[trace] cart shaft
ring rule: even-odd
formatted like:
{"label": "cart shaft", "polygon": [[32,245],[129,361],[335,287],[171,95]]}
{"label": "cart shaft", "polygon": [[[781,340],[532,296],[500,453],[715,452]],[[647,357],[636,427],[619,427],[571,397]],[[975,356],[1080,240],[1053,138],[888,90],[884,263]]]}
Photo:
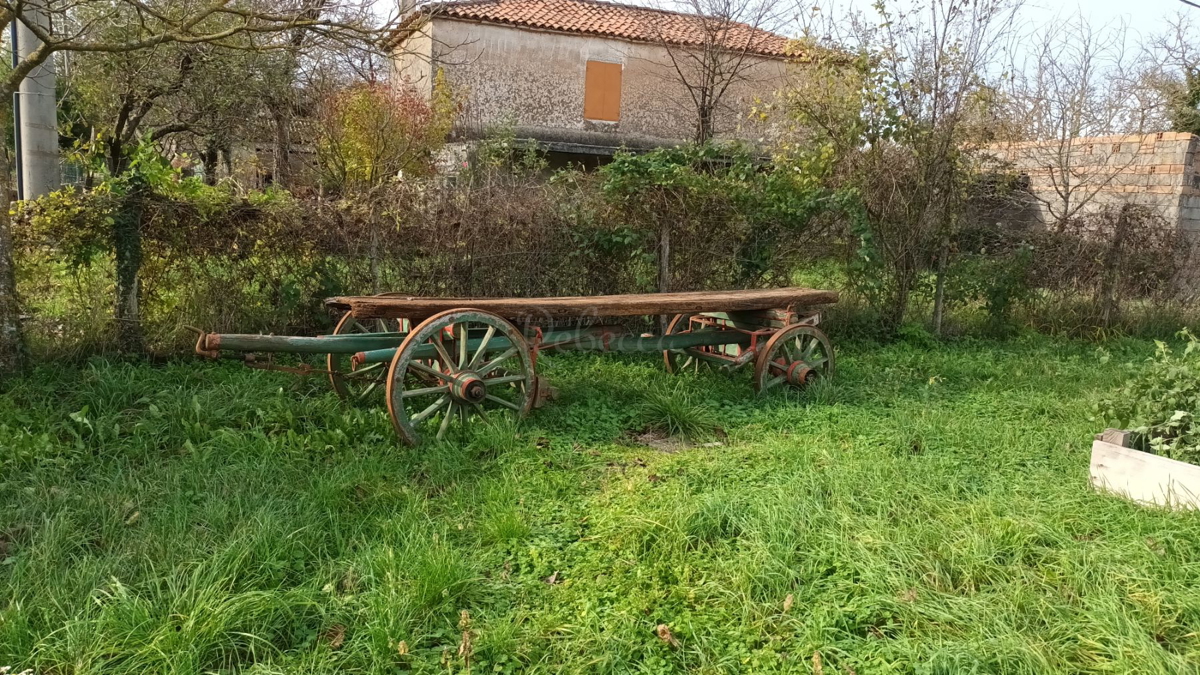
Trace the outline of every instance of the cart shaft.
{"label": "cart shaft", "polygon": [[[718,330],[662,336],[639,336],[590,332],[581,331],[552,331],[544,335],[539,346],[539,350],[557,349],[562,350],[631,353],[659,352],[669,349],[681,349],[692,347],[735,344],[748,347],[752,339],[748,333],[732,330]],[[353,357],[357,365],[391,361],[398,349],[393,347],[360,352]],[[437,351],[431,346],[422,346],[415,354],[414,358],[437,358]],[[501,351],[511,346],[507,340],[495,337],[488,345],[490,351]],[[479,340],[468,340],[467,350],[473,353],[479,344]]]}

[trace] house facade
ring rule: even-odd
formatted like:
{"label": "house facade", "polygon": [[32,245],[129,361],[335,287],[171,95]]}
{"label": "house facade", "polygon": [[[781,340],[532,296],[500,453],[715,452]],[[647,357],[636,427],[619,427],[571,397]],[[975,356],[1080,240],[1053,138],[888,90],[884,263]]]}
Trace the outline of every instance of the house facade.
{"label": "house facade", "polygon": [[439,72],[451,90],[464,99],[464,111],[456,134],[461,138],[478,138],[491,128],[510,127],[518,138],[535,139],[552,153],[610,155],[617,147],[642,148],[676,144],[694,137],[697,116],[693,93],[686,84],[707,81],[695,67],[697,57],[721,47],[721,57],[738,68],[713,113],[714,138],[758,141],[769,131],[750,117],[755,104],[768,100],[787,80],[787,38],[743,24],[729,23],[712,32],[704,17],[590,0],[467,0],[418,7],[408,14],[390,40],[393,79],[429,97]]}

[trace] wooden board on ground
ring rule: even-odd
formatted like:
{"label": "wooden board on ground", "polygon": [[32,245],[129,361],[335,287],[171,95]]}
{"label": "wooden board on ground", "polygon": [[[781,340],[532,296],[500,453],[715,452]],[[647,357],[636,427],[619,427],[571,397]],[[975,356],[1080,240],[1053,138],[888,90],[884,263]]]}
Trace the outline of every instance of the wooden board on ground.
{"label": "wooden board on ground", "polygon": [[350,312],[357,319],[394,318],[423,319],[446,310],[467,308],[487,311],[510,319],[529,320],[552,320],[558,318],[590,318],[653,315],[670,315],[693,312],[725,312],[776,309],[799,309],[835,303],[839,299],[836,291],[793,287],[789,288],[620,295],[531,298],[444,298],[405,296],[397,294],[337,297],[326,299],[329,308]]}
{"label": "wooden board on ground", "polygon": [[1140,503],[1190,509],[1200,508],[1200,466],[1128,448],[1101,440],[1094,440],[1090,466],[1091,482],[1095,488],[1115,493]]}

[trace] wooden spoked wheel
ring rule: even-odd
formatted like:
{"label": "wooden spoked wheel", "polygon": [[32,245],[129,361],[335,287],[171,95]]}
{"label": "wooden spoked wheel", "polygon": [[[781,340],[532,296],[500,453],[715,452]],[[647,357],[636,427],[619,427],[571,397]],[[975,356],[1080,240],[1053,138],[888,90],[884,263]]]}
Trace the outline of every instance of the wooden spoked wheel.
{"label": "wooden spoked wheel", "polygon": [[[695,372],[699,369],[701,361],[681,350],[664,350],[663,355],[665,368],[670,373],[675,374],[687,371]],[[691,326],[691,318],[695,314],[678,314],[673,317],[666,328],[665,335],[671,335],[690,332]]]}
{"label": "wooden spoked wheel", "polygon": [[802,388],[821,378],[831,377],[834,372],[834,352],[828,337],[820,330],[810,325],[794,324],[778,331],[768,340],[757,357],[754,374],[754,383],[756,391],[761,394],[786,388]]}
{"label": "wooden spoked wheel", "polygon": [[477,310],[461,309],[439,313],[424,321],[409,333],[392,360],[387,377],[387,404],[394,427],[403,441],[414,446],[430,434],[441,440],[454,420],[465,426],[476,416],[486,420],[493,414],[527,415],[535,400],[535,374],[531,352],[523,335],[508,321],[494,314]]}
{"label": "wooden spoked wheel", "polygon": [[[365,401],[383,391],[387,374],[387,363],[373,363],[355,367],[349,354],[339,354],[329,353],[327,357],[327,368],[331,385],[338,396],[346,401]],[[392,320],[380,319],[358,320],[348,313],[339,320],[332,335],[362,334],[396,332],[404,329],[406,320]]]}
{"label": "wooden spoked wheel", "polygon": [[[671,374],[688,373],[696,373],[709,369],[713,366],[713,362],[699,358],[685,349],[663,350],[664,363],[666,370]],[[693,313],[676,315],[669,323],[665,334],[670,335],[691,332],[694,326],[692,319],[697,315]],[[730,357],[737,357],[742,351],[742,346],[734,344],[716,345],[699,349]],[[711,320],[720,325],[728,325],[727,321],[715,318]]]}

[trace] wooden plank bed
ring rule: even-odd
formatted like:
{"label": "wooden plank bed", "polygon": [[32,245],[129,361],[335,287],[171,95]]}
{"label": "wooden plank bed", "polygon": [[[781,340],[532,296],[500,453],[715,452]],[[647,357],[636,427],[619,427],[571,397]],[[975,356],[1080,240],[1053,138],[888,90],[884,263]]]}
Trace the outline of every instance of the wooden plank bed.
{"label": "wooden plank bed", "polygon": [[745,290],[532,298],[442,298],[385,294],[374,296],[349,296],[329,298],[325,304],[331,309],[349,312],[355,319],[401,319],[421,320],[447,310],[466,307],[488,312],[510,319],[546,319],[588,317],[612,317],[654,315],[672,315],[699,312],[729,312],[777,309],[799,309],[836,303],[839,295],[834,291],[795,287]]}

